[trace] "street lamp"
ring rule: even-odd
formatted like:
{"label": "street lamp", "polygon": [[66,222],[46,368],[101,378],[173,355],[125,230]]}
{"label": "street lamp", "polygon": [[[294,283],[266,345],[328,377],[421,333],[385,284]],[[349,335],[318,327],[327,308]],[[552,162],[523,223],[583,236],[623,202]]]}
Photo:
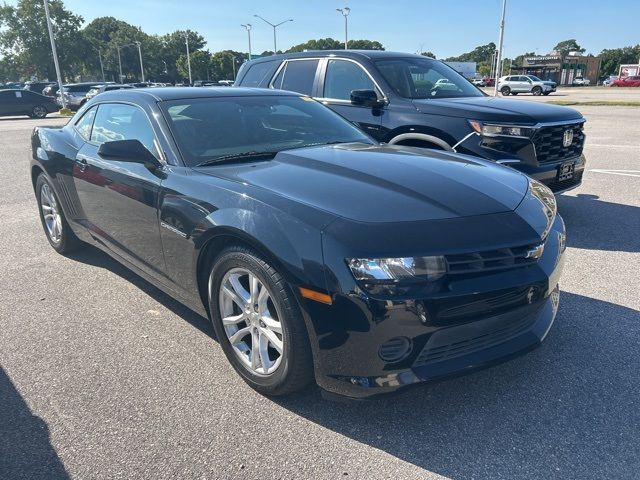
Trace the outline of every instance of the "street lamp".
{"label": "street lamp", "polygon": [[189,47],[189,43],[188,32],[185,32],[186,53],[187,53],[188,72],[189,76],[189,84],[191,87],[192,83],[192,75],[190,58]]}
{"label": "street lamp", "polygon": [[344,47],[346,51],[348,48],[348,15],[350,14],[350,10],[349,6],[344,8],[337,8],[336,10],[341,13],[344,17],[345,25],[345,38]]}
{"label": "street lamp", "polygon": [[101,71],[102,79],[104,83],[105,81],[105,77],[103,63],[101,53],[102,52],[98,49],[99,60]]}
{"label": "street lamp", "polygon": [[66,102],[59,63],[56,48],[51,20],[49,11],[48,0],[44,0],[44,6],[46,19],[50,40],[56,73],[60,93],[60,97],[62,104],[62,109],[65,110],[66,108]]}
{"label": "street lamp", "polygon": [[136,41],[135,44],[137,45],[139,56],[140,65],[141,71],[141,75],[142,83],[146,82],[145,81],[145,79],[143,65],[141,50],[141,43],[140,41]]}
{"label": "street lamp", "polygon": [[249,62],[252,58],[251,51],[251,31],[252,25],[250,24],[242,24],[241,26],[245,28],[247,32],[248,36],[248,47],[249,49],[248,54],[248,58]]}
{"label": "street lamp", "polygon": [[273,28],[274,51],[274,55],[275,55],[277,51],[276,38],[276,28],[281,25],[288,22],[293,22],[293,19],[288,19],[281,22],[277,24],[274,24],[265,19],[259,15],[255,14],[254,13],[254,17],[260,18],[262,20]]}
{"label": "street lamp", "polygon": [[506,0],[503,0],[501,20],[500,24],[500,28],[499,43],[497,52],[496,71],[494,90],[494,96],[497,96],[498,92],[498,80],[502,73],[502,55],[504,35],[505,16],[506,10]]}

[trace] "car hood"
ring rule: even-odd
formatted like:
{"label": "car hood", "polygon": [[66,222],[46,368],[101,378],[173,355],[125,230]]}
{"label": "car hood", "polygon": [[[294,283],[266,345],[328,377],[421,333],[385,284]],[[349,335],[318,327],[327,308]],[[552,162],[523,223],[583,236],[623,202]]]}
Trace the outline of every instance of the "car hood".
{"label": "car hood", "polygon": [[509,168],[468,156],[408,147],[353,144],[304,148],[280,152],[270,161],[234,165],[203,167],[200,171],[268,191],[341,217],[360,222],[396,222],[453,218],[490,214],[515,210],[527,192],[528,182],[525,176]]}
{"label": "car hood", "polygon": [[444,99],[419,99],[413,100],[415,107],[423,113],[459,117],[483,121],[534,124],[541,122],[571,121],[583,118],[580,113],[571,108],[532,101],[514,100],[496,97],[482,96],[484,97],[471,97]]}

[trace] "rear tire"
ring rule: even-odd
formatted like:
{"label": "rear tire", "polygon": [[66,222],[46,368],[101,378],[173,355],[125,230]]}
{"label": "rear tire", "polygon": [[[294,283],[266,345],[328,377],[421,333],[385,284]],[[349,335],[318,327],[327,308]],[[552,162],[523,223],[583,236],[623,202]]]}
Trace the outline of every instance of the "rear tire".
{"label": "rear tire", "polygon": [[542,94],[542,90],[541,87],[537,86],[536,86],[532,88],[532,93],[534,96],[538,96]]}
{"label": "rear tire", "polygon": [[276,396],[286,395],[302,389],[310,383],[314,377],[311,349],[306,327],[292,290],[284,278],[256,252],[242,246],[232,246],[222,251],[214,262],[209,278],[208,300],[213,327],[225,354],[230,363],[246,383],[261,394]]}
{"label": "rear tire", "polygon": [[511,89],[509,87],[505,86],[500,89],[500,91],[503,96],[507,96],[511,93]]}
{"label": "rear tire", "polygon": [[30,115],[32,118],[41,119],[45,118],[48,114],[48,110],[42,105],[37,105],[35,106],[34,106]]}
{"label": "rear tire", "polygon": [[47,239],[52,247],[60,254],[67,254],[81,247],[84,244],[79,240],[70,227],[65,216],[60,203],[49,181],[44,174],[40,174],[37,179],[35,189],[41,222]]}

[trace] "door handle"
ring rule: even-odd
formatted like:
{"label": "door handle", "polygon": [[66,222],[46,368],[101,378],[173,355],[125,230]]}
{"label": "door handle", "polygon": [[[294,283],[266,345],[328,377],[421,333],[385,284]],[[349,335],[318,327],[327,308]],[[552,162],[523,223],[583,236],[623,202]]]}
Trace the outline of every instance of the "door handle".
{"label": "door handle", "polygon": [[87,160],[84,158],[77,158],[76,161],[78,165],[80,172],[84,172],[87,169],[88,165]]}

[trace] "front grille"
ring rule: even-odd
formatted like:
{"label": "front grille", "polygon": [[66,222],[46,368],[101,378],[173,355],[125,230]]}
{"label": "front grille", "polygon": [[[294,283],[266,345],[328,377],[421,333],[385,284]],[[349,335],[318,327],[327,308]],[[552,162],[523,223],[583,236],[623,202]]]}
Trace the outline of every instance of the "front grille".
{"label": "front grille", "polygon": [[437,318],[441,320],[449,320],[472,316],[484,315],[501,311],[512,309],[516,307],[528,305],[538,300],[542,290],[540,286],[530,286],[498,295],[494,295],[465,303],[442,309],[437,312]]}
{"label": "front grille", "polygon": [[546,184],[550,189],[554,192],[562,191],[577,185],[582,181],[583,171],[575,173],[573,178],[561,181],[557,181],[555,180],[551,182]]}
{"label": "front grille", "polygon": [[[583,123],[576,124],[542,127],[535,132],[532,138],[535,147],[537,162],[544,163],[558,161],[579,156],[582,154],[585,136],[583,129]],[[563,138],[566,130],[573,130],[573,142],[567,147],[563,146]]]}
{"label": "front grille", "polygon": [[532,257],[528,257],[528,253],[540,245],[534,244],[521,246],[504,248],[470,253],[445,255],[445,259],[447,264],[447,272],[450,274],[462,274],[477,273],[489,271],[529,265],[536,262],[536,258]]}
{"label": "front grille", "polygon": [[[481,334],[460,339],[451,343],[443,343],[438,340],[437,333],[427,343],[414,362],[413,367],[420,367],[448,360],[483,350],[507,341],[523,333],[530,328],[537,318],[533,315],[528,315],[511,323],[494,328]],[[450,327],[454,329],[457,327]]]}

